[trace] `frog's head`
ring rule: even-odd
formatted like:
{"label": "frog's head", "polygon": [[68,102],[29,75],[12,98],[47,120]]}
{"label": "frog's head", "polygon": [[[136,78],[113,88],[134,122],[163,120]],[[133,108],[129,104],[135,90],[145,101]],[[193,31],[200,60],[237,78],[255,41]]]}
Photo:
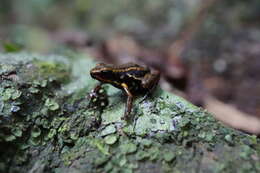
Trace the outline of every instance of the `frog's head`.
{"label": "frog's head", "polygon": [[90,73],[91,77],[100,81],[103,81],[110,78],[111,74],[111,67],[109,65],[102,63],[98,63],[100,64],[97,64],[94,68],[90,70]]}

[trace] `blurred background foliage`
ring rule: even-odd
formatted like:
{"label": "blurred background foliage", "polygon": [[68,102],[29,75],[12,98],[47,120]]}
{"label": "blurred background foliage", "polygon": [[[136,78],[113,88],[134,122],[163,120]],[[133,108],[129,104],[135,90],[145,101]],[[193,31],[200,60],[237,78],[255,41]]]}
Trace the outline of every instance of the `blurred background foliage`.
{"label": "blurred background foliage", "polygon": [[211,3],[207,10],[207,17],[201,24],[200,32],[205,38],[212,37],[218,39],[228,34],[230,30],[237,30],[245,25],[252,25],[259,24],[260,4],[259,0],[245,1],[232,0],[228,1],[200,0],[167,0],[163,1],[145,0],[112,0],[108,1],[102,0],[76,0],[72,1],[66,0],[29,0],[25,1],[13,0],[1,0],[0,11],[1,39],[13,41],[26,46],[30,49],[38,51],[41,48],[45,51],[52,47],[48,38],[50,32],[66,30],[79,30],[86,33],[96,40],[106,39],[116,32],[121,32],[129,34],[141,43],[147,46],[156,48],[165,46],[175,39],[181,32],[185,26],[197,16],[199,11],[203,5]]}

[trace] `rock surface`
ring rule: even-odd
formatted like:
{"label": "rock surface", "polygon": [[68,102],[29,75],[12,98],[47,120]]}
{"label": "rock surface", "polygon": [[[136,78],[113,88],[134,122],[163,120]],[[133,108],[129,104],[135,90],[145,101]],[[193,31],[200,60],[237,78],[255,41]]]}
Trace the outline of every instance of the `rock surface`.
{"label": "rock surface", "polygon": [[107,85],[100,91],[99,96],[91,99],[88,95],[97,82],[89,77],[89,71],[96,63],[84,55],[72,54],[65,56],[41,55],[21,53],[19,54],[0,54],[0,172],[28,172],[32,173],[53,172],[72,172],[76,173],[95,172],[138,172],[142,173],[175,172],[260,172],[260,166],[259,158],[260,150],[259,139],[255,136],[248,135],[224,126],[218,122],[204,110],[196,107],[183,99],[158,88],[152,97],[140,103],[141,98],[136,99],[132,114],[132,119],[127,122],[120,119],[123,115],[126,98],[121,91]]}

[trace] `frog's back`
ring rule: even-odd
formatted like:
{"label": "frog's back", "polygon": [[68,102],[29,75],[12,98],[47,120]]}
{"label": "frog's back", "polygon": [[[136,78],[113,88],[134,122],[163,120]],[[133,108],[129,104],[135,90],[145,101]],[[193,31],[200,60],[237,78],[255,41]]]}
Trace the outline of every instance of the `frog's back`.
{"label": "frog's back", "polygon": [[113,66],[113,69],[110,71],[112,72],[111,75],[113,79],[114,80],[109,83],[116,87],[122,89],[123,89],[122,86],[123,83],[127,85],[130,91],[134,93],[138,93],[141,89],[142,90],[141,86],[142,80],[145,75],[146,74],[150,72],[149,68],[145,67],[132,63],[129,63],[120,65],[116,66]]}
{"label": "frog's back", "polygon": [[114,71],[120,72],[129,71],[147,71],[149,70],[148,67],[141,66],[137,64],[133,63],[125,63],[127,64],[116,65],[118,66],[113,66]]}
{"label": "frog's back", "polygon": [[120,65],[105,64],[101,64],[97,65],[97,67],[91,70],[91,73],[93,77],[104,83],[109,83],[116,87],[120,89],[124,89],[121,84],[126,84],[131,92],[135,93],[139,93],[140,90],[143,90],[142,85],[142,81],[144,77],[147,73],[150,73],[150,69],[148,67],[137,65],[139,64],[132,63],[129,63]]}

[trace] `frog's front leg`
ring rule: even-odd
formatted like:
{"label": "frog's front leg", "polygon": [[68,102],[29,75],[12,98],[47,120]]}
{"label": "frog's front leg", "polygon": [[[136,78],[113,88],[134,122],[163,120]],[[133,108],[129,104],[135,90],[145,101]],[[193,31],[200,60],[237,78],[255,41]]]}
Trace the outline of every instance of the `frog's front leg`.
{"label": "frog's front leg", "polygon": [[147,89],[148,91],[140,102],[143,102],[155,89],[159,81],[160,77],[160,72],[156,70],[153,71],[149,74],[147,74],[145,75],[143,81],[142,79],[142,84],[143,88]]}
{"label": "frog's front leg", "polygon": [[128,98],[127,96],[127,101],[124,115],[124,119],[127,119],[125,120],[129,119],[129,116],[131,112],[133,100],[133,96],[130,91],[128,87],[124,82],[122,85],[121,83],[121,85],[127,94]]}
{"label": "frog's front leg", "polygon": [[90,95],[90,98],[92,98],[98,95],[98,93],[100,90],[103,84],[104,83],[100,83],[93,89],[92,89],[89,95]]}

